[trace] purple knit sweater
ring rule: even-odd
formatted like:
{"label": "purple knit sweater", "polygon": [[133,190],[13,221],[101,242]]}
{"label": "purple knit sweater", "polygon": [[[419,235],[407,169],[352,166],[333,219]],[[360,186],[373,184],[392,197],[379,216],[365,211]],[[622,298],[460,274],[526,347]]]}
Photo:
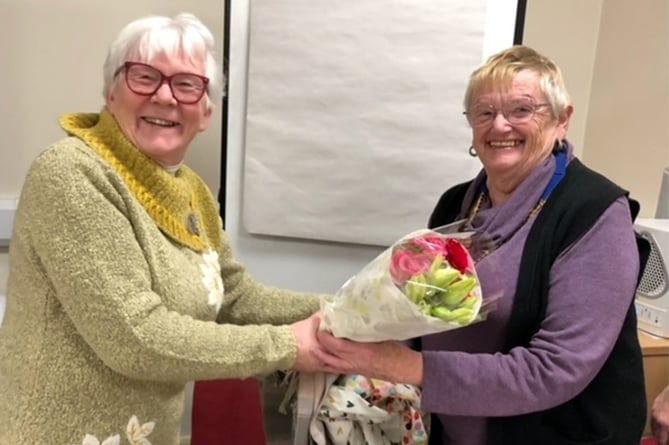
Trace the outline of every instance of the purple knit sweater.
{"label": "purple knit sweater", "polygon": [[[474,228],[502,239],[522,225],[516,234],[498,249],[476,264],[484,295],[499,298],[496,310],[483,322],[465,328],[426,337],[422,340],[424,361],[423,410],[439,415],[445,430],[444,444],[479,445],[486,443],[486,417],[515,415],[548,409],[571,399],[584,389],[602,367],[613,347],[634,294],[639,265],[629,208],[624,198],[615,201],[587,233],[558,257],[551,269],[549,299],[546,315],[539,332],[532,339],[529,348],[515,348],[508,354],[500,353],[506,341],[504,337],[512,306],[522,251],[533,220],[522,224],[531,209],[537,202],[555,170],[555,159],[551,156],[520,185],[509,201],[499,207],[482,209],[473,221]],[[465,197],[464,209],[468,209],[475,196],[474,190],[483,177],[481,173]],[[568,144],[569,158],[573,158],[573,148]]]}

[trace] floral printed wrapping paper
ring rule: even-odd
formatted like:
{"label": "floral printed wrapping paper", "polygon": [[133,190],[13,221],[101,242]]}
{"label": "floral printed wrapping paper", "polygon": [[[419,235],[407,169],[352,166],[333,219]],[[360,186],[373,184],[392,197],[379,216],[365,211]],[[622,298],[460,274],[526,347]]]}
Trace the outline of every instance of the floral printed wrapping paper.
{"label": "floral printed wrapping paper", "polygon": [[428,440],[429,415],[420,412],[421,390],[413,385],[395,384],[380,380],[368,378],[358,375],[327,376],[331,384],[328,388],[327,393],[311,424],[310,432],[313,440],[320,445],[364,445],[426,445]]}

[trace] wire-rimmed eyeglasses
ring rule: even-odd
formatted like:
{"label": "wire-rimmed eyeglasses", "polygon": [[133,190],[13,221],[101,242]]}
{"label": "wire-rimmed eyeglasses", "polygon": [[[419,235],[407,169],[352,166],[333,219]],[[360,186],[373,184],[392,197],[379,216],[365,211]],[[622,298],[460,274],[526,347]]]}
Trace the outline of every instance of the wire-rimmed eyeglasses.
{"label": "wire-rimmed eyeglasses", "polygon": [[131,91],[136,94],[146,96],[152,96],[166,82],[169,86],[172,95],[177,102],[184,104],[193,104],[199,101],[203,96],[207,89],[209,78],[192,73],[181,72],[167,76],[155,67],[144,63],[127,61],[122,66],[118,68],[114,75],[116,77],[123,69],[125,72],[125,78],[126,84]]}
{"label": "wire-rimmed eyeglasses", "polygon": [[463,112],[472,127],[481,127],[491,124],[500,112],[509,123],[514,124],[521,124],[530,120],[538,109],[552,105],[549,103],[542,103],[536,104],[529,100],[515,100],[504,104],[500,109],[496,108],[492,105],[488,104],[476,104],[470,110]]}

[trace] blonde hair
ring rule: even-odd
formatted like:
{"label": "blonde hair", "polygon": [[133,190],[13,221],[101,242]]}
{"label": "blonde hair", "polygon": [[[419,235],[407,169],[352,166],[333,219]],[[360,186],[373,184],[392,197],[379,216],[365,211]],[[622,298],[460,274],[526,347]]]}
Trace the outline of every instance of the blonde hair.
{"label": "blonde hair", "polygon": [[464,98],[464,104],[465,110],[469,110],[473,100],[481,91],[489,89],[500,90],[510,89],[512,83],[516,75],[523,70],[533,71],[538,74],[540,81],[540,87],[551,106],[553,116],[557,118],[570,104],[569,96],[560,70],[553,61],[529,47],[521,45],[515,45],[492,56],[480,67],[471,74]]}
{"label": "blonde hair", "polygon": [[197,17],[188,13],[182,13],[173,17],[159,16],[146,16],[131,22],[124,27],[110,46],[103,68],[103,95],[106,96],[114,81],[119,68],[131,57],[136,57],[145,62],[149,62],[159,54],[164,54],[169,57],[185,57],[190,61],[203,63],[205,67],[205,76],[209,78],[206,99],[207,108],[211,109],[215,103],[219,103],[222,96],[222,88],[223,76],[215,57],[215,43],[212,33]]}

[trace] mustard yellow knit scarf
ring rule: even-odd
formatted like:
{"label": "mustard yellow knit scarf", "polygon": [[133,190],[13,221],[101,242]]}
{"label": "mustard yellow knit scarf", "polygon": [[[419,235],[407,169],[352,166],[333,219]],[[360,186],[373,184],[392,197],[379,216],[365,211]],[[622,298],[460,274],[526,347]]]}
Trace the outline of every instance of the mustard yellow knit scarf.
{"label": "mustard yellow knit scarf", "polygon": [[131,143],[120,129],[114,117],[106,109],[99,113],[78,113],[66,114],[60,118],[60,125],[69,135],[79,138],[96,151],[121,177],[132,193],[163,232],[178,242],[196,251],[201,252],[210,248],[219,251],[221,241],[220,220],[216,205],[202,180],[189,167],[183,166],[173,175],[142,153]]}

